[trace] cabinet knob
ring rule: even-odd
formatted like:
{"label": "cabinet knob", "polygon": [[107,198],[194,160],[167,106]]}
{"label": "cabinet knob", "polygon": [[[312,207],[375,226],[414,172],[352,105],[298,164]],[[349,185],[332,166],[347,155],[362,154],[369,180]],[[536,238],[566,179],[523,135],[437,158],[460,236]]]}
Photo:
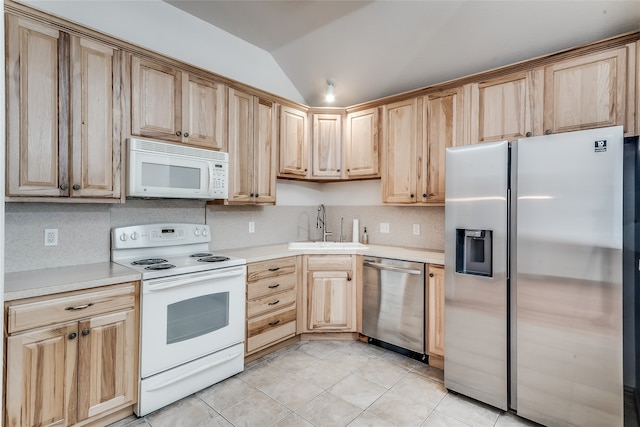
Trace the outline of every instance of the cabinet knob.
{"label": "cabinet knob", "polygon": [[64,183],[60,185],[59,188],[64,191],[68,189],[68,185]]}
{"label": "cabinet knob", "polygon": [[255,197],[255,195],[256,194],[252,193],[250,195],[251,198]]}
{"label": "cabinet knob", "polygon": [[180,137],[182,135],[181,131],[177,131],[176,134],[176,136]]}
{"label": "cabinet knob", "polygon": [[350,172],[350,169],[347,169],[347,172]]}
{"label": "cabinet knob", "polygon": [[528,131],[528,133],[527,131],[525,135],[526,137],[530,137],[532,136],[532,132]]}
{"label": "cabinet knob", "polygon": [[423,193],[422,197],[425,198],[427,197],[427,194],[425,193]]}
{"label": "cabinet knob", "polygon": [[304,171],[307,172],[308,170],[309,169],[305,168]]}
{"label": "cabinet knob", "polygon": [[68,335],[69,340],[73,340],[74,339],[77,337],[77,333],[73,332]]}
{"label": "cabinet knob", "polygon": [[429,277],[432,277],[430,278],[434,277],[434,274],[433,273],[429,273]]}
{"label": "cabinet knob", "polygon": [[338,172],[340,172],[340,169],[335,170]]}
{"label": "cabinet knob", "polygon": [[189,133],[185,131],[184,133],[184,137],[189,137]]}
{"label": "cabinet knob", "polygon": [[85,336],[89,335],[90,333],[90,329],[87,328],[82,330],[82,335]]}
{"label": "cabinet knob", "polygon": [[77,191],[81,189],[79,188],[81,188],[79,184],[74,184],[73,186],[73,190]]}
{"label": "cabinet knob", "polygon": [[545,135],[550,135],[552,133],[551,129],[546,129],[545,131]]}
{"label": "cabinet knob", "polygon": [[414,194],[410,194],[410,197],[413,198],[416,196]]}

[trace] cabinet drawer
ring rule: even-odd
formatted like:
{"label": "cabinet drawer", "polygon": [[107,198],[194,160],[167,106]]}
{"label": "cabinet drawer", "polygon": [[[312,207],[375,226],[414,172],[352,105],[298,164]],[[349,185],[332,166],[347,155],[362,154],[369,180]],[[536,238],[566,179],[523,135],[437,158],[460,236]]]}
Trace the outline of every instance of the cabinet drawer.
{"label": "cabinet drawer", "polygon": [[89,291],[77,294],[57,297],[39,301],[13,304],[8,307],[8,317],[7,326],[9,334],[39,327],[76,320],[125,308],[134,307],[135,303],[135,283]]}
{"label": "cabinet drawer", "polygon": [[307,269],[312,271],[331,270],[352,270],[352,255],[315,255],[307,257]]}
{"label": "cabinet drawer", "polygon": [[251,318],[255,316],[288,306],[295,303],[296,297],[295,289],[290,289],[290,290],[261,298],[247,301],[247,317]]}
{"label": "cabinet drawer", "polygon": [[285,258],[282,258],[266,261],[247,264],[247,281],[252,282],[266,278],[270,278],[295,273],[296,269],[296,257],[289,257]]}
{"label": "cabinet drawer", "polygon": [[296,332],[296,310],[294,306],[277,312],[247,321],[247,345],[246,352],[250,353],[261,348],[290,337],[294,336]]}
{"label": "cabinet drawer", "polygon": [[289,275],[274,277],[269,277],[253,282],[249,282],[247,285],[247,298],[248,300],[265,297],[280,292],[295,288],[297,280],[297,274],[289,274]]}

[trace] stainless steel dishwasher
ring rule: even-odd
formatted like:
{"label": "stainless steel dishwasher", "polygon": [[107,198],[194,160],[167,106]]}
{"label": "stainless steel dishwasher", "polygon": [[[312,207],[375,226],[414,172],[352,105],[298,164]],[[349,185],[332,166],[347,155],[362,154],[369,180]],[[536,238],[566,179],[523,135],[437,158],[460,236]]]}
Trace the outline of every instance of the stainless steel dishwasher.
{"label": "stainless steel dishwasher", "polygon": [[365,257],[363,272],[363,314],[362,333],[367,336],[414,352],[424,354],[425,332],[425,264],[394,259]]}

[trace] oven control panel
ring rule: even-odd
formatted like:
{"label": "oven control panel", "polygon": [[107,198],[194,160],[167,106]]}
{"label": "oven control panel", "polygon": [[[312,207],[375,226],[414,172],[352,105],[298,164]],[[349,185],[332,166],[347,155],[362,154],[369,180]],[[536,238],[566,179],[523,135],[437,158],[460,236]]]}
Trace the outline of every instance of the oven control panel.
{"label": "oven control panel", "polygon": [[147,224],[143,225],[113,228],[111,234],[112,249],[126,249],[156,247],[189,244],[207,242],[211,240],[209,226],[204,224]]}

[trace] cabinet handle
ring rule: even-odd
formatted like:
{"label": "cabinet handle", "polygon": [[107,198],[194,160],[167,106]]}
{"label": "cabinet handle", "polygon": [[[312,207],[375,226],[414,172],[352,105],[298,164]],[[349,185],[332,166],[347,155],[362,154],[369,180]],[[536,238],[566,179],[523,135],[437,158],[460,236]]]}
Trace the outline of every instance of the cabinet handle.
{"label": "cabinet handle", "polygon": [[434,274],[433,273],[429,273],[429,277],[432,277],[430,278],[434,277]]}
{"label": "cabinet handle", "polygon": [[352,277],[351,274],[347,274],[347,281],[352,281]]}
{"label": "cabinet handle", "polygon": [[60,185],[59,188],[64,191],[66,191],[68,189],[68,185],[64,183]]}
{"label": "cabinet handle", "polygon": [[277,305],[280,301],[281,300],[276,300],[278,301],[268,303],[269,306]]}
{"label": "cabinet handle", "polygon": [[83,330],[82,333],[83,336],[86,336],[90,334],[90,329],[87,328]]}
{"label": "cabinet handle", "polygon": [[281,268],[279,267],[275,267],[267,269],[271,272],[274,272],[279,270]]}
{"label": "cabinet handle", "polygon": [[273,289],[274,289],[280,286],[279,282],[278,284],[268,286],[268,288]]}
{"label": "cabinet handle", "polygon": [[530,137],[532,136],[532,132],[528,131],[528,133],[527,131],[525,135],[526,137]]}
{"label": "cabinet handle", "polygon": [[176,136],[180,137],[182,135],[181,131],[177,131],[176,134]]}
{"label": "cabinet handle", "polygon": [[189,137],[189,133],[185,131],[184,133],[184,137]]}
{"label": "cabinet handle", "polygon": [[77,337],[77,333],[73,332],[69,334],[68,337],[71,340],[75,339]]}
{"label": "cabinet handle", "polygon": [[69,311],[73,311],[85,309],[94,305],[94,303],[90,303],[82,305],[66,307],[65,310]]}
{"label": "cabinet handle", "polygon": [[551,129],[546,129],[545,132],[546,135],[550,135],[552,133]]}
{"label": "cabinet handle", "polygon": [[81,189],[79,188],[81,188],[79,184],[74,184],[73,186],[73,190],[77,191]]}
{"label": "cabinet handle", "polygon": [[280,323],[280,320],[278,320],[268,323],[269,326],[274,326]]}

